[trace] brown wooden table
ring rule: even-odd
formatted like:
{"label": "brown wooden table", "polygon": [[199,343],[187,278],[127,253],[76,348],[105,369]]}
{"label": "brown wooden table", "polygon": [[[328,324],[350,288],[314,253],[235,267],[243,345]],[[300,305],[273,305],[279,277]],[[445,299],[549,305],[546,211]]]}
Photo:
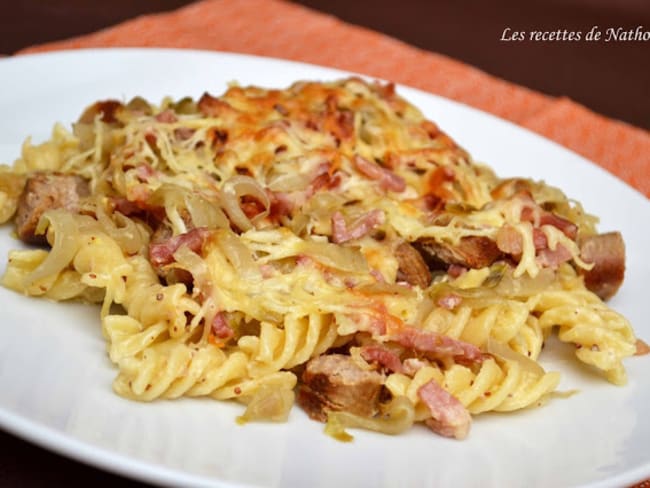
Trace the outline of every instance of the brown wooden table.
{"label": "brown wooden table", "polygon": [[[480,68],[492,74],[553,96],[567,96],[602,114],[650,129],[650,42],[588,42],[584,41],[508,42],[501,40],[507,27],[515,31],[581,31],[584,35],[592,26],[634,28],[639,25],[650,31],[650,2],[646,0],[626,0],[615,2],[605,0],[527,1],[509,0],[444,2],[424,0],[297,0],[302,4],[333,14],[346,21],[380,31],[421,48],[442,53]],[[23,47],[91,32],[143,13],[171,10],[190,2],[182,0],[118,0],[94,2],[86,0],[24,0],[4,3],[0,12],[0,54],[12,54]],[[8,486],[116,485],[122,487],[146,486],[75,462],[39,448],[0,431],[0,487]]]}

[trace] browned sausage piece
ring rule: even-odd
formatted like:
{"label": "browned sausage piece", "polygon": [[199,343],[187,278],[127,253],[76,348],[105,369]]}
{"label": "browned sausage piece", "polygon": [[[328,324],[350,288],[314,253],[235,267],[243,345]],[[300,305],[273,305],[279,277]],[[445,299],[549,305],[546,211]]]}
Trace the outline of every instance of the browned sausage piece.
{"label": "browned sausage piece", "polygon": [[364,417],[369,417],[377,413],[380,393],[383,381],[382,375],[374,371],[367,371],[359,368],[349,356],[338,354],[329,354],[314,358],[308,362],[302,376],[302,382],[298,390],[297,401],[312,419],[325,422],[327,418],[327,411],[344,411]]}
{"label": "browned sausage piece", "polygon": [[28,178],[18,202],[15,220],[17,233],[20,239],[30,244],[46,244],[46,235],[35,235],[35,230],[40,218],[45,211],[51,209],[63,208],[74,212],[79,209],[80,198],[89,194],[88,181],[76,175],[67,175],[56,173],[37,173]]}
{"label": "browned sausage piece", "polygon": [[595,293],[603,300],[611,298],[618,290],[624,280],[625,266],[625,245],[620,232],[610,232],[585,238],[581,243],[581,257],[585,262],[595,264],[590,271],[579,269],[584,276],[584,281],[587,288]]}
{"label": "browned sausage piece", "polygon": [[395,251],[395,256],[399,265],[397,275],[398,281],[404,281],[412,285],[417,286],[423,289],[427,287],[431,281],[431,273],[422,256],[411,244],[404,242],[397,247]]}
{"label": "browned sausage piece", "polygon": [[446,270],[449,265],[453,264],[476,269],[491,265],[495,261],[502,255],[495,241],[483,236],[468,236],[460,239],[458,245],[454,245],[437,241],[432,238],[421,238],[413,244],[421,254],[431,270],[441,269]]}

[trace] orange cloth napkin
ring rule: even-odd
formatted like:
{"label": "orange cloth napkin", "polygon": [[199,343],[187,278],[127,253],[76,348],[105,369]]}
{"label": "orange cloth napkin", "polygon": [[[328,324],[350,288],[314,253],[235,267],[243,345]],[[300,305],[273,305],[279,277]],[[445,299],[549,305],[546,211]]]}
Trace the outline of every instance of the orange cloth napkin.
{"label": "orange cloth napkin", "polygon": [[279,0],[203,0],[170,13],[143,16],[95,33],[72,39],[33,47],[21,52],[33,52],[74,48],[144,46],[188,48],[238,52],[289,59],[354,71],[404,84],[459,101],[504,118],[549,138],[597,163],[646,195],[650,197],[650,132],[601,116],[566,98],[556,99],[494,77],[472,67],[438,54],[421,50],[379,33],[343,22],[331,16]]}

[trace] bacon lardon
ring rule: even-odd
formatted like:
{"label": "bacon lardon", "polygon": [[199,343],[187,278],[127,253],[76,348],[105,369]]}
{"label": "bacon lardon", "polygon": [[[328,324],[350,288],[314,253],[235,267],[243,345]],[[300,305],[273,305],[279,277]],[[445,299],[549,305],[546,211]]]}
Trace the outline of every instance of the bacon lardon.
{"label": "bacon lardon", "polygon": [[362,347],[360,353],[362,358],[370,363],[374,363],[390,371],[400,373],[404,371],[399,355],[383,346],[379,345],[368,345]]}
{"label": "bacon lardon", "polygon": [[196,228],[187,232],[164,240],[160,242],[151,243],[149,247],[149,258],[154,268],[168,264],[174,261],[173,255],[180,247],[186,247],[195,252],[199,252],[210,233],[207,228]]}
{"label": "bacon lardon", "polygon": [[383,223],[385,219],[384,211],[378,209],[374,209],[364,215],[349,227],[348,227],[342,214],[338,211],[333,214],[331,219],[332,223],[332,241],[337,244],[344,243],[348,241],[361,238],[367,235],[375,228]]}
{"label": "bacon lardon", "polygon": [[425,420],[425,424],[436,433],[445,437],[452,437],[460,440],[465,438],[468,434],[471,426],[471,417],[468,411],[458,399],[445,390],[433,380],[419,388],[418,393],[419,398],[426,404],[430,411],[432,416],[430,419]]}
{"label": "bacon lardon", "polygon": [[407,348],[436,357],[452,357],[463,362],[475,362],[479,363],[483,361],[485,356],[478,347],[466,342],[458,340],[437,332],[419,329],[414,327],[407,326],[394,333],[389,334],[389,339]]}
{"label": "bacon lardon", "polygon": [[373,180],[377,180],[382,189],[397,192],[401,192],[405,190],[406,186],[404,179],[390,170],[368,160],[356,154],[353,161],[356,168],[364,175]]}

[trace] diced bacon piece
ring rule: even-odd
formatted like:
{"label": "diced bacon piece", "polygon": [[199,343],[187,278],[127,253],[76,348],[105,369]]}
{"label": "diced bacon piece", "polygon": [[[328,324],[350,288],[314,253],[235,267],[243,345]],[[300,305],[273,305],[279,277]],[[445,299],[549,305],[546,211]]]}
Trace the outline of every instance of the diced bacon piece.
{"label": "diced bacon piece", "polygon": [[[497,232],[496,241],[497,247],[503,252],[515,256],[520,256],[523,251],[523,239],[520,233],[512,226],[508,224],[504,224]],[[533,240],[536,249],[544,249],[547,245],[547,240],[545,234],[538,228],[533,228]]]}
{"label": "diced bacon piece", "polygon": [[353,161],[357,170],[369,178],[378,181],[382,189],[397,192],[403,192],[406,188],[406,184],[403,178],[389,170],[358,155],[355,155]]}
{"label": "diced bacon piece", "polygon": [[537,251],[536,261],[541,266],[556,269],[561,263],[571,260],[572,256],[569,250],[561,244],[558,244],[555,250],[548,249],[548,248]]}
{"label": "diced bacon piece", "polygon": [[398,263],[397,280],[406,282],[412,285],[417,286],[423,289],[429,286],[431,279],[431,273],[420,253],[409,243],[405,242],[396,247],[395,256]]}
{"label": "diced bacon piece", "polygon": [[372,230],[383,223],[385,218],[384,212],[379,209],[375,209],[365,214],[348,228],[343,215],[337,211],[332,216],[332,241],[337,244],[364,237]]}
{"label": "diced bacon piece", "polygon": [[170,263],[174,261],[173,255],[180,247],[186,247],[195,252],[199,252],[211,232],[206,228],[202,227],[193,229],[183,234],[180,234],[160,242],[152,242],[149,247],[149,257],[150,261],[154,267],[162,266]]}
{"label": "diced bacon piece", "polygon": [[28,178],[18,201],[15,219],[16,229],[19,238],[25,242],[33,244],[47,244],[45,235],[36,235],[35,231],[38,223],[44,212],[50,209],[64,209],[74,212],[78,211],[81,198],[89,194],[88,182],[79,176],[56,173],[36,173]]}
{"label": "diced bacon piece", "polygon": [[322,189],[330,190],[336,188],[341,182],[341,175],[335,171],[333,173],[331,163],[327,162],[319,165],[316,169],[315,174],[307,190],[307,196],[310,196]]}
{"label": "diced bacon piece", "polygon": [[376,269],[372,269],[369,273],[372,277],[373,276],[378,283],[385,283],[386,281],[384,278],[384,277],[380,271]]}
{"label": "diced bacon piece", "polygon": [[418,396],[431,412],[432,418],[425,421],[425,424],[436,433],[445,437],[460,439],[464,439],[468,434],[471,426],[471,416],[468,411],[458,399],[445,390],[436,381],[432,380],[422,386],[418,391]]}
{"label": "diced bacon piece", "polygon": [[112,206],[114,210],[128,216],[140,213],[143,209],[135,202],[130,201],[125,198],[121,197],[112,197],[110,200]]}
{"label": "diced bacon piece", "polygon": [[462,297],[453,293],[449,293],[441,297],[436,301],[439,306],[448,310],[452,310],[462,303]]}
{"label": "diced bacon piece", "polygon": [[601,299],[606,300],[612,297],[618,290],[624,280],[625,270],[625,245],[620,232],[611,232],[585,238],[581,243],[581,258],[586,262],[595,264],[590,271],[579,269],[579,272],[583,274],[586,287],[598,295]]}
{"label": "diced bacon piece", "polygon": [[484,359],[484,355],[479,348],[469,343],[452,338],[448,336],[431,331],[424,330],[408,326],[388,336],[389,340],[393,341],[407,348],[424,353],[429,353],[436,357],[453,357],[460,360],[471,363],[481,363]]}
{"label": "diced bacon piece", "polygon": [[546,249],[548,245],[548,241],[545,234],[541,229],[537,228],[533,228],[533,242],[536,250]]}
{"label": "diced bacon piece", "polygon": [[244,214],[250,219],[252,219],[258,215],[266,211],[264,204],[260,200],[253,196],[249,195],[244,195],[240,200],[240,207]]}
{"label": "diced bacon piece", "polygon": [[[533,228],[533,241],[536,252],[536,260],[539,265],[545,267],[556,268],[562,263],[570,260],[572,256],[568,249],[559,243],[555,250],[548,249],[548,241],[543,231],[539,228]],[[523,251],[523,238],[515,228],[509,225],[505,225],[499,229],[496,239],[497,247],[503,252],[519,260]]]}
{"label": "diced bacon piece", "polygon": [[466,271],[467,273],[467,268],[457,264],[450,264],[447,270],[447,274],[453,278],[457,278],[464,274]]}
{"label": "diced bacon piece", "polygon": [[298,254],[296,257],[296,266],[312,266],[315,261],[310,257],[306,255],[302,254]]}
{"label": "diced bacon piece", "polygon": [[226,319],[224,312],[218,312],[215,316],[212,322],[211,327],[211,331],[215,337],[224,341],[229,339],[234,336],[234,332],[230,325]]}
{"label": "diced bacon piece", "polygon": [[641,339],[637,338],[636,343],[636,348],[635,355],[639,356],[641,355],[645,355],[649,353],[650,353],[650,347],[646,342]]}
{"label": "diced bacon piece", "polygon": [[576,240],[578,229],[577,225],[570,221],[551,212],[541,209],[529,194],[521,194],[518,196],[530,203],[522,209],[520,219],[522,221],[534,223],[535,225],[536,215],[539,215],[539,219],[538,226],[549,225],[554,226],[566,235],[569,239]]}
{"label": "diced bacon piece", "polygon": [[550,211],[543,209],[534,199],[529,189],[530,183],[526,180],[513,179],[505,181],[505,186],[501,187],[501,185],[493,190],[492,195],[496,197],[508,196],[509,198],[518,199],[524,204],[520,216],[521,222],[530,222],[536,227],[540,227],[546,225],[550,225],[555,227],[565,234],[570,239],[575,240],[578,232],[578,227],[573,222]]}
{"label": "diced bacon piece", "polygon": [[577,236],[578,229],[577,225],[572,222],[553,213],[545,211],[542,214],[540,218],[540,226],[546,225],[550,225],[556,227],[561,231],[570,239],[575,240]]}
{"label": "diced bacon piece", "polygon": [[427,366],[429,364],[422,359],[416,358],[408,358],[403,361],[403,373],[407,375],[412,377],[423,367]]}
{"label": "diced bacon piece", "polygon": [[169,109],[168,109],[161,112],[155,116],[156,121],[163,123],[174,123],[178,121],[177,117],[173,111]]}
{"label": "diced bacon piece", "polygon": [[135,169],[138,179],[143,182],[147,182],[153,177],[161,175],[161,173],[155,169],[148,163],[143,163],[138,165]]}
{"label": "diced bacon piece", "polygon": [[273,265],[269,264],[263,264],[259,266],[259,268],[263,278],[266,279],[273,277],[275,274],[275,268]]}
{"label": "diced bacon piece", "polygon": [[496,237],[496,243],[499,250],[507,254],[518,256],[522,254],[523,250],[523,239],[519,232],[512,226],[507,224],[499,228]]}
{"label": "diced bacon piece", "polygon": [[371,363],[376,363],[392,372],[402,373],[403,369],[401,361],[398,355],[394,352],[380,345],[369,345],[367,346],[363,346],[360,353],[363,359]]}
{"label": "diced bacon piece", "polygon": [[195,129],[190,128],[186,127],[179,127],[174,130],[174,135],[178,140],[183,141],[190,139],[194,134],[195,133]]}
{"label": "diced bacon piece", "polygon": [[152,190],[145,184],[137,184],[127,188],[127,200],[134,202],[142,208],[146,208],[150,205],[148,203],[151,196]]}
{"label": "diced bacon piece", "polygon": [[383,381],[382,375],[377,372],[363,370],[349,356],[338,354],[328,354],[311,359],[307,364],[301,378],[301,382],[297,396],[297,402],[312,419],[325,422],[329,411],[344,411],[364,417],[370,417],[377,413],[379,405],[379,397]]}
{"label": "diced bacon piece", "polygon": [[283,217],[290,216],[294,206],[293,202],[286,193],[272,191],[267,188],[266,192],[269,198],[270,205],[268,217],[273,222],[279,222]]}
{"label": "diced bacon piece", "polygon": [[[503,252],[515,256],[521,256],[523,249],[523,239],[521,235],[513,226],[506,224],[501,227],[497,233],[496,240],[497,247]],[[536,250],[547,249],[548,243],[546,236],[542,230],[538,228],[533,228],[533,241]]]}

